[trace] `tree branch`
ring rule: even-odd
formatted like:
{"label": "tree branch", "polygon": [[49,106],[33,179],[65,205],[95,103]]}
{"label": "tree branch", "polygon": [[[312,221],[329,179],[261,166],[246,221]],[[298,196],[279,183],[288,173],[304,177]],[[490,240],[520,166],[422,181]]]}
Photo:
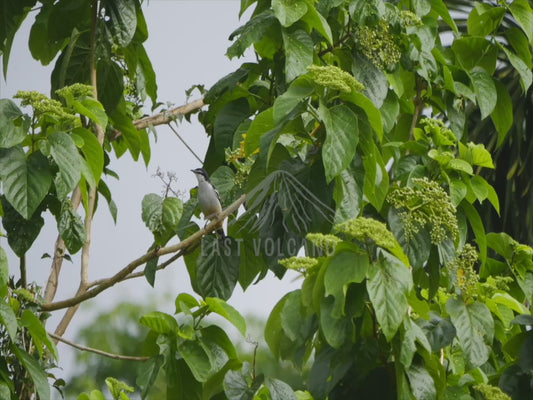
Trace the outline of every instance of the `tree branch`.
{"label": "tree branch", "polygon": [[150,359],[150,357],[142,356],[129,356],[116,354],[107,352],[97,349],[89,347],[69,341],[58,335],[50,333],[47,334],[55,340],[59,341],[77,349],[84,351],[90,352],[110,358],[119,360],[138,361],[144,362]]}
{"label": "tree branch", "polygon": [[246,197],[243,193],[241,197],[223,211],[217,218],[212,220],[205,228],[201,229],[177,244],[154,250],[143,255],[132,261],[113,276],[109,278],[102,280],[99,285],[95,287],[66,300],[41,305],[41,310],[48,312],[74,306],[95,296],[119,282],[125,280],[136,268],[154,258],[163,255],[179,252],[187,249],[198,241],[204,235],[214,231],[218,228],[221,221],[234,212],[244,203]]}
{"label": "tree branch", "polygon": [[199,99],[190,103],[162,112],[158,114],[140,119],[133,122],[137,129],[142,129],[146,128],[150,126],[155,126],[169,123],[176,119],[177,116],[182,115],[186,115],[197,111],[201,109],[205,104],[203,99]]}

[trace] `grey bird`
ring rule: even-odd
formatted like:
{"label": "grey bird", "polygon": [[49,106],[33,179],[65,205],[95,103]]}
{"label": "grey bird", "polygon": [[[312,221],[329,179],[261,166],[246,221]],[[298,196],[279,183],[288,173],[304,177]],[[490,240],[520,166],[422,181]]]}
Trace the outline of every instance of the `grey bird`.
{"label": "grey bird", "polygon": [[[203,168],[196,168],[198,169],[191,170],[195,175],[198,181],[198,201],[203,214],[206,219],[211,220],[215,219],[222,211],[222,206],[219,193],[215,187],[211,182],[207,173]],[[216,231],[223,240],[226,236],[222,227],[223,221],[220,221],[220,225],[218,226]]]}

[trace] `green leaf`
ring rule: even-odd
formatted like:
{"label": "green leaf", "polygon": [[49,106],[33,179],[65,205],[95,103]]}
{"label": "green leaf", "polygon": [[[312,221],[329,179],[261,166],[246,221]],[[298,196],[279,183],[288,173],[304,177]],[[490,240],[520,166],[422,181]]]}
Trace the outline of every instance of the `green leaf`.
{"label": "green leaf", "polygon": [[504,46],[500,44],[500,47],[505,53],[511,64],[516,70],[519,74],[522,87],[525,94],[533,82],[533,73],[529,67],[524,60]]}
{"label": "green leaf", "polygon": [[9,278],[9,268],[7,256],[3,248],[0,247],[0,294],[3,287],[7,286],[7,285]]}
{"label": "green leaf", "polygon": [[163,355],[157,355],[146,362],[141,364],[137,374],[136,383],[141,390],[141,395],[143,399],[144,399],[154,384],[159,374],[160,369],[164,362],[164,358]]}
{"label": "green leaf", "polygon": [[500,25],[505,14],[505,8],[476,2],[474,7],[470,13],[467,21],[468,33],[473,36],[479,36],[484,37],[497,30]]}
{"label": "green leaf", "polygon": [[376,318],[384,334],[388,341],[392,340],[408,311],[408,307],[407,294],[413,285],[411,273],[400,261],[383,251],[380,251],[381,256],[379,260],[368,269],[368,275],[367,290],[376,314]]}
{"label": "green leaf", "polygon": [[[368,200],[377,210],[381,209],[389,189],[389,176],[382,158],[381,153],[371,136],[366,134],[359,136],[359,145],[362,155],[365,174],[364,179],[364,187],[363,192]],[[359,128],[362,132],[366,132],[362,125],[362,121],[359,119]]]}
{"label": "green leaf", "polygon": [[310,1],[306,1],[308,6],[308,12],[302,17],[302,21],[303,21],[312,29],[314,29],[322,35],[327,41],[329,45],[333,45],[332,33],[331,28],[327,20],[316,8],[314,4]]}
{"label": "green leaf", "polygon": [[22,257],[29,249],[37,237],[41,229],[44,224],[44,220],[41,216],[39,212],[35,212],[29,220],[26,219],[19,214],[7,201],[3,195],[2,198],[2,205],[4,212],[4,216],[2,219],[2,223],[8,235],[8,243],[17,256]]}
{"label": "green leaf", "polygon": [[363,109],[373,130],[375,131],[380,141],[382,140],[383,136],[383,123],[382,114],[380,111],[368,97],[361,93],[352,91],[350,94],[342,94],[341,97],[346,100]]}
{"label": "green leaf", "polygon": [[510,4],[509,8],[512,14],[523,30],[531,43],[533,40],[533,11],[530,6],[528,0],[515,0]]}
{"label": "green leaf", "polygon": [[424,332],[431,346],[432,351],[436,352],[447,346],[451,345],[456,335],[456,329],[448,320],[443,318],[435,312],[430,312],[430,320],[428,321],[420,317],[416,322]]}
{"label": "green leaf", "polygon": [[[218,326],[214,325],[210,325],[201,329],[201,343],[207,345],[211,348],[213,345],[217,348],[212,351],[215,352],[221,350],[225,353],[226,357],[222,357],[224,365],[228,359],[237,359],[238,357],[237,351],[234,346],[232,341],[224,329]],[[219,367],[223,367],[220,364]]]}
{"label": "green leaf", "polygon": [[266,133],[270,131],[275,128],[274,119],[274,108],[269,108],[257,115],[252,122],[246,135],[245,146],[245,152],[247,156],[251,154],[258,149],[260,142],[262,136]]}
{"label": "green leaf", "polygon": [[26,137],[27,130],[23,122],[23,114],[13,101],[6,99],[0,99],[0,148],[10,148],[22,142]]}
{"label": "green leaf", "polygon": [[389,85],[387,77],[383,71],[377,67],[367,58],[356,53],[354,59],[352,66],[352,71],[355,78],[365,86],[365,94],[378,109],[382,106],[387,95]]}
{"label": "green leaf", "polygon": [[[277,97],[274,103],[272,116],[270,116],[265,112],[260,114],[261,118],[265,118],[264,122],[267,126],[269,130],[279,123],[303,100],[311,95],[314,91],[314,87],[313,83],[308,76],[303,76],[296,79],[283,94]],[[247,134],[247,139],[250,134],[249,130]],[[254,121],[259,118],[259,114]]]}
{"label": "green leaf", "polygon": [[120,46],[125,47],[130,43],[135,33],[137,25],[137,16],[135,6],[136,2],[131,0],[103,0],[103,7],[105,11],[107,26],[112,34],[116,43]]}
{"label": "green leaf", "polygon": [[208,378],[212,367],[208,355],[199,342],[190,340],[181,341],[183,342],[178,341],[178,350],[190,369],[195,379],[200,382],[205,382]]}
{"label": "green leaf", "polygon": [[191,309],[201,306],[197,299],[193,296],[187,293],[181,293],[176,297],[175,304],[176,309],[175,314],[182,312],[186,312],[185,313],[190,315]]}
{"label": "green leaf", "polygon": [[282,318],[282,314],[285,304],[288,300],[290,296],[290,292],[282,297],[274,307],[271,312],[267,320],[264,332],[265,340],[275,357],[280,357],[281,350],[281,344],[283,336]]}
{"label": "green leaf", "polygon": [[[98,79],[97,84],[97,88],[99,100],[108,114],[122,111],[119,107],[118,111],[117,108],[123,100],[122,100],[124,89],[124,73],[120,66],[113,62],[106,59],[100,59],[97,64],[97,73]],[[85,107],[85,112],[90,112],[92,116],[88,116],[104,127],[107,123],[107,117],[100,108],[100,103],[92,99],[93,104],[87,104],[91,108]],[[115,128],[121,131],[125,135],[123,128],[115,124]],[[112,119],[117,120],[116,114]]]}
{"label": "green leaf", "polygon": [[107,126],[108,120],[107,116],[105,112],[104,108],[100,102],[90,97],[86,97],[79,99],[73,99],[71,104],[75,111],[80,114],[86,116],[99,125],[105,130]]}
{"label": "green leaf", "polygon": [[229,370],[226,374],[223,381],[224,393],[227,397],[228,400],[252,400],[257,389],[256,387],[251,388],[248,384],[245,376],[241,372],[237,371]]}
{"label": "green leaf", "polygon": [[269,390],[272,400],[298,400],[294,392],[290,386],[286,383],[280,380],[272,378],[267,377],[264,383]]}
{"label": "green leaf", "polygon": [[249,46],[250,47],[253,43],[258,42],[264,37],[268,29],[277,24],[277,20],[272,11],[268,10],[256,15],[255,15],[243,26],[239,28],[230,35],[229,39],[232,40],[238,36],[234,43],[229,47],[226,54],[228,58],[241,57]]}
{"label": "green leaf", "polygon": [[140,318],[140,323],[145,326],[154,331],[161,334],[169,334],[174,333],[178,331],[178,324],[175,318],[169,314],[157,311],[155,311],[145,315]]}
{"label": "green leaf", "polygon": [[0,322],[5,328],[12,342],[16,341],[17,330],[18,326],[16,316],[12,308],[2,298],[0,301]]}
{"label": "green leaf", "polygon": [[454,33],[458,34],[459,32],[454,19],[452,18],[446,5],[443,0],[431,0],[431,5],[432,9],[438,13],[438,14],[443,20],[445,22],[451,27],[454,32]]}
{"label": "green leaf", "polygon": [[421,399],[430,400],[438,398],[437,393],[437,389],[434,380],[428,370],[421,365],[417,365],[413,364],[406,371],[410,384],[413,395],[415,399]]}
{"label": "green leaf", "polygon": [[81,149],[85,157],[86,162],[90,169],[96,183],[98,184],[104,167],[104,153],[102,145],[99,142],[94,133],[87,129],[81,127],[74,129],[73,134],[84,140]]}
{"label": "green leaf", "polygon": [[291,26],[294,23],[302,18],[306,14],[308,10],[308,6],[305,1],[283,0],[272,0],[272,8],[277,19],[278,19],[282,26],[287,27]]}
{"label": "green leaf", "polygon": [[34,384],[41,399],[50,399],[50,386],[48,382],[48,377],[47,373],[32,356],[23,350],[15,346],[12,346],[12,350],[25,368],[28,372]]}
{"label": "green leaf", "polygon": [[336,203],[335,214],[335,223],[341,223],[348,220],[356,218],[359,214],[361,208],[363,196],[363,188],[364,176],[360,168],[359,171],[355,171],[349,168],[341,172],[341,174],[335,178],[334,198]]}
{"label": "green leaf", "polygon": [[61,132],[56,132],[49,135],[48,140],[50,144],[50,153],[59,168],[59,172],[62,180],[66,186],[67,193],[73,190],[81,179],[82,164],[85,162],[80,155],[76,146],[72,138],[68,134]]}
{"label": "green leaf", "polygon": [[499,81],[494,81],[497,92],[497,102],[495,108],[491,114],[491,118],[498,133],[498,147],[502,144],[513,124],[514,119],[513,114],[513,105],[511,97],[505,85]]}
{"label": "green leaf", "polygon": [[208,297],[204,300],[209,307],[209,310],[223,317],[236,327],[243,336],[246,336],[246,322],[244,318],[236,309],[227,303],[223,300],[219,298],[213,297]]}
{"label": "green leaf", "polygon": [[496,106],[497,102],[497,92],[495,84],[491,76],[486,72],[482,70],[475,70],[469,74],[477,100],[477,102],[481,112],[481,119],[485,118],[491,114]]}
{"label": "green leaf", "polygon": [[222,241],[217,239],[214,235],[207,235],[202,238],[202,242],[201,253],[198,259],[197,266],[197,282],[199,293],[204,297],[217,297],[226,301],[232,294],[238,279],[239,274],[240,256],[238,250],[238,243],[233,240]]}
{"label": "green leaf", "polygon": [[319,107],[319,112],[326,129],[326,139],[322,148],[323,161],[326,175],[326,179],[328,183],[346,169],[354,157],[359,139],[358,121],[353,111],[343,104],[329,109],[323,106]]}
{"label": "green leaf", "polygon": [[158,245],[165,245],[172,236],[176,233],[183,210],[183,205],[180,199],[171,197],[163,198],[161,196],[152,193],[144,196],[142,203],[142,220],[148,228],[153,234],[155,240]]}
{"label": "green leaf", "polygon": [[[489,76],[495,72],[497,58],[499,51],[498,46],[484,38],[478,37],[460,37],[462,38],[455,39],[451,47],[455,54],[458,62],[467,72],[474,71],[477,67],[481,67]],[[456,86],[460,82],[455,82]]]}
{"label": "green leaf", "polygon": [[494,321],[490,312],[485,304],[477,302],[468,305],[461,299],[449,298],[446,304],[446,308],[457,331],[457,337],[463,349],[469,368],[474,368],[483,365],[488,359],[490,352],[490,347],[484,342],[484,336],[487,343],[492,343],[492,339],[494,332]]}
{"label": "green leaf", "polygon": [[21,147],[13,147],[9,149],[0,149],[0,179],[3,184],[3,188],[5,197],[18,213],[26,219],[30,219],[48,192],[52,179],[48,161],[38,150],[27,157]]}
{"label": "green leaf", "polygon": [[35,344],[39,351],[40,356],[43,357],[43,345],[47,345],[46,346],[56,360],[58,359],[58,353],[55,344],[51,339],[46,330],[43,324],[37,316],[33,312],[28,309],[25,309],[20,320],[21,324],[27,328]]}
{"label": "green leaf", "polygon": [[333,309],[335,300],[331,297],[326,297],[322,299],[320,310],[320,329],[327,343],[335,349],[340,349],[353,335],[353,325],[351,319],[348,317],[341,317],[337,318],[333,316]]}
{"label": "green leaf", "polygon": [[106,183],[102,180],[101,179],[98,183],[98,193],[102,195],[108,203],[108,207],[114,222],[116,223],[117,219],[117,214],[118,210],[115,202],[113,201],[111,193]]}
{"label": "green leaf", "polygon": [[344,315],[345,299],[349,284],[353,282],[360,283],[365,279],[369,266],[368,256],[357,251],[356,246],[340,246],[340,243],[336,249],[335,254],[329,258],[326,272],[324,276],[325,296],[332,295],[335,300],[332,311],[333,318],[340,318]]}
{"label": "green leaf", "polygon": [[290,32],[283,30],[282,32],[285,54],[285,78],[287,82],[290,82],[299,76],[307,73],[307,67],[313,64],[313,42],[310,36],[303,30],[297,30]]}
{"label": "green leaf", "polygon": [[528,314],[524,314],[526,315],[517,315],[511,323],[514,324],[528,326],[533,326],[533,316]]}
{"label": "green leaf", "polygon": [[75,254],[83,247],[87,240],[87,235],[84,224],[78,213],[74,210],[70,201],[67,199],[62,202],[61,213],[57,223],[59,232],[64,241],[67,248],[71,254]]}
{"label": "green leaf", "polygon": [[[31,28],[29,38],[28,45],[33,58],[40,61],[44,65],[48,65],[55,57],[65,44],[65,40],[70,36],[70,31],[63,40],[52,40],[49,35],[49,32],[55,32],[53,31],[59,28],[56,27],[52,28],[53,20],[50,24],[50,17],[52,12],[56,7],[51,6],[51,4],[44,3],[40,9],[40,11],[35,18],[35,21]],[[73,17],[72,21],[80,20]]]}

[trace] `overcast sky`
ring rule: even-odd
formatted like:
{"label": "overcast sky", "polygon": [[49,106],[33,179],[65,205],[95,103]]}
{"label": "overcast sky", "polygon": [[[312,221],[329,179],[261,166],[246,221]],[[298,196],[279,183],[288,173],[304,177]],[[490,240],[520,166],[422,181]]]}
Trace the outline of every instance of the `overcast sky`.
{"label": "overcast sky", "polygon": [[[238,21],[240,0],[151,0],[143,5],[150,36],[145,45],[157,76],[159,102],[181,105],[186,101],[185,90],[196,84],[203,84],[209,87],[226,74],[235,70],[245,59],[229,61],[225,56],[230,33],[247,20]],[[190,169],[201,166],[167,127],[157,127],[157,144],[152,139],[152,159],[147,169],[142,162],[135,162],[127,154],[111,166],[120,176],[120,180],[106,179],[118,208],[118,224],[114,224],[103,199],[94,220],[91,253],[91,280],[110,276],[132,260],[143,254],[152,242],[152,236],[141,220],[141,200],[146,193],[161,193],[161,184],[153,175],[158,167],[165,171],[174,171],[178,177],[177,188],[188,195],[189,189],[197,184]],[[74,338],[76,328],[87,323],[95,309],[110,308],[119,301],[145,302],[161,296],[156,293],[165,293],[170,300],[158,306],[161,311],[174,312],[174,296],[182,292],[192,293],[184,263],[180,260],[157,274],[155,292],[142,277],[118,284],[82,306],[65,335],[69,339]],[[31,58],[27,44],[29,29],[34,18],[30,16],[16,36],[11,53],[7,78],[0,81],[0,98],[9,98],[19,90],[37,90],[49,95],[50,87],[49,77],[54,64],[43,66]],[[238,288],[229,302],[244,314],[267,315],[283,294],[301,284],[288,275],[281,282],[270,274],[268,278],[244,293]],[[42,286],[46,282],[50,266],[50,259],[40,260],[43,253],[52,254],[57,231],[55,222],[48,214],[43,230],[28,255],[28,276]],[[64,263],[56,300],[73,296],[79,284],[79,256],[71,263]],[[179,132],[202,159],[209,141],[201,125],[194,117],[192,124],[185,122],[179,127]],[[63,314],[56,311],[47,328],[53,329]],[[10,270],[18,274],[18,261],[10,254]],[[65,345],[59,345],[63,361],[70,357]],[[8,251],[7,239],[0,238],[0,246]]]}

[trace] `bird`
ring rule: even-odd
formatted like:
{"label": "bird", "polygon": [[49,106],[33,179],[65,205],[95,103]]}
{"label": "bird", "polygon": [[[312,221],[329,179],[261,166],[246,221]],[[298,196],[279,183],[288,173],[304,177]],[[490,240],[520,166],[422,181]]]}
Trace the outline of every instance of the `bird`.
{"label": "bird", "polygon": [[[211,182],[207,173],[203,168],[198,168],[191,170],[195,175],[198,181],[198,201],[203,214],[206,219],[211,220],[215,219],[222,211],[222,205],[219,193],[215,187]],[[220,221],[220,226],[218,226],[216,231],[222,239],[225,239],[225,234],[222,227],[223,221]]]}

